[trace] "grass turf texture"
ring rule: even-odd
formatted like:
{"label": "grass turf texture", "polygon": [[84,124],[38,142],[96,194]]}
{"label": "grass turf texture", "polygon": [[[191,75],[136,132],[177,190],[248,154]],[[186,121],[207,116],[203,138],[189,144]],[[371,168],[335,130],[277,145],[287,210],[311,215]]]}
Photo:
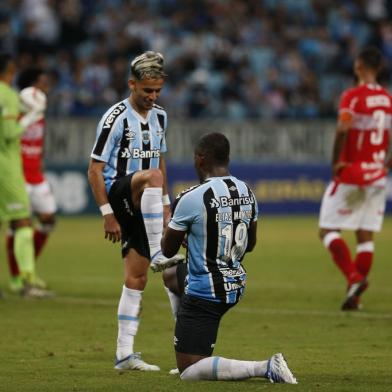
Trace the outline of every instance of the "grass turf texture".
{"label": "grass turf texture", "polygon": [[[392,218],[386,219],[382,233],[376,235],[376,258],[370,278],[370,288],[363,297],[364,310],[356,313],[344,313],[339,310],[345,291],[344,280],[317,238],[317,219],[313,217],[276,218],[266,216],[259,223],[259,242],[254,252],[246,257],[245,264],[248,271],[247,293],[241,303],[223,318],[214,354],[231,358],[255,360],[268,358],[273,353],[283,351],[300,384],[296,386],[271,384],[266,380],[256,379],[234,382],[181,382],[177,376],[168,376],[168,371],[176,365],[172,346],[173,323],[167,297],[161,285],[160,274],[150,274],[148,285],[144,295],[142,320],[135,346],[147,361],[161,366],[161,372],[135,372],[118,373],[112,369],[117,331],[116,322],[117,305],[122,286],[122,267],[118,246],[103,240],[102,222],[100,218],[61,218],[56,230],[39,262],[39,271],[57,293],[57,297],[50,300],[27,300],[8,293],[0,302],[0,391],[181,391],[258,391],[262,390],[333,391],[386,391],[392,388],[391,365],[392,323],[391,286],[392,276],[390,264],[392,229]],[[2,237],[0,255],[0,287],[4,288],[8,285],[3,239]],[[346,236],[353,248],[352,234],[348,232]]]}

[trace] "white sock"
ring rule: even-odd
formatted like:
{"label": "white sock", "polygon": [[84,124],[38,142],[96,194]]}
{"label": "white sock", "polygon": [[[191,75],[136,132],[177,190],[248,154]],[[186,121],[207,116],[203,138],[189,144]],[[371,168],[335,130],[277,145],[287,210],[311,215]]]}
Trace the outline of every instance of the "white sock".
{"label": "white sock", "polygon": [[144,222],[150,249],[151,260],[156,253],[160,252],[161,248],[160,244],[162,235],[163,227],[163,215],[162,192],[162,188],[145,188],[141,198],[141,210],[143,217]]}
{"label": "white sock", "polygon": [[268,361],[244,361],[213,356],[215,357],[211,357],[205,358],[195,363],[184,370],[180,376],[182,380],[240,380],[255,377],[265,377]]}
{"label": "white sock", "polygon": [[175,321],[177,318],[177,314],[180,303],[180,297],[165,286],[164,287],[166,292],[167,292],[169,299],[174,319]]}
{"label": "white sock", "polygon": [[356,250],[357,253],[366,252],[373,253],[375,249],[374,243],[373,241],[369,241],[367,242],[361,243],[357,245]]}
{"label": "white sock", "polygon": [[122,359],[133,353],[134,338],[137,333],[139,322],[139,315],[141,306],[140,306],[142,298],[142,291],[130,289],[124,286],[123,287],[122,294],[119,302],[118,311],[118,330],[117,349],[116,353],[117,359]]}

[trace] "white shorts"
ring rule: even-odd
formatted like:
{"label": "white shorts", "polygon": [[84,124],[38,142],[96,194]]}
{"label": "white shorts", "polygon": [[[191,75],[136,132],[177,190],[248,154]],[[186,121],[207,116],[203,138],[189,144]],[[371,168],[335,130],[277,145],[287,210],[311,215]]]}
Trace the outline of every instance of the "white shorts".
{"label": "white shorts", "polygon": [[55,199],[48,182],[46,180],[38,184],[26,184],[27,191],[30,199],[31,209],[33,213],[44,214],[53,214],[56,212],[57,208]]}
{"label": "white shorts", "polygon": [[331,182],[327,187],[322,200],[320,212],[319,223],[319,228],[331,229],[356,230],[361,229],[376,232],[381,230],[384,215],[386,200],[386,190],[385,183],[380,183],[374,184],[364,187],[346,184],[340,184],[336,187],[336,182]]}

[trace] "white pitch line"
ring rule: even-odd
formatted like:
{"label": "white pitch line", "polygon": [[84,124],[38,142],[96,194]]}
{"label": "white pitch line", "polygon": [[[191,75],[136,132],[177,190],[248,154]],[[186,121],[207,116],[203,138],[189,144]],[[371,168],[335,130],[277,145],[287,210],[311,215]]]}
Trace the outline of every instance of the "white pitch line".
{"label": "white pitch line", "polygon": [[[392,313],[373,313],[360,311],[356,312],[329,311],[327,310],[303,309],[293,309],[271,308],[257,308],[247,307],[239,305],[234,308],[233,311],[241,313],[267,315],[303,316],[332,317],[351,318],[349,317],[365,319],[392,319]],[[57,296],[52,300],[64,303],[75,304],[99,306],[107,306],[114,307],[118,306],[118,300],[93,298],[65,296]],[[157,302],[156,304],[160,307],[165,308],[169,308],[169,302]]]}

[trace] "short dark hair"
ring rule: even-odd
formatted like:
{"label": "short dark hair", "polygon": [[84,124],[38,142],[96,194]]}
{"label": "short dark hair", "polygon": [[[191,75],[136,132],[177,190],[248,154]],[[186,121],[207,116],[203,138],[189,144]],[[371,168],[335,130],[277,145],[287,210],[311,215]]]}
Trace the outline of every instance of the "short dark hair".
{"label": "short dark hair", "polygon": [[381,68],[383,64],[383,57],[381,51],[376,47],[366,47],[359,52],[357,56],[357,59],[362,61],[365,66],[366,67],[373,70],[378,72]]}
{"label": "short dark hair", "polygon": [[2,52],[0,52],[0,73],[4,73],[6,71],[9,64],[13,60],[12,56],[8,53]]}
{"label": "short dark hair", "polygon": [[35,84],[38,80],[41,75],[45,73],[44,69],[33,67],[32,68],[28,68],[21,72],[17,80],[17,85],[19,88],[21,90],[25,88],[29,87]]}
{"label": "short dark hair", "polygon": [[229,141],[226,136],[221,133],[210,133],[201,137],[195,149],[195,153],[205,155],[210,162],[215,164],[226,165],[229,163],[230,155],[230,145]]}

